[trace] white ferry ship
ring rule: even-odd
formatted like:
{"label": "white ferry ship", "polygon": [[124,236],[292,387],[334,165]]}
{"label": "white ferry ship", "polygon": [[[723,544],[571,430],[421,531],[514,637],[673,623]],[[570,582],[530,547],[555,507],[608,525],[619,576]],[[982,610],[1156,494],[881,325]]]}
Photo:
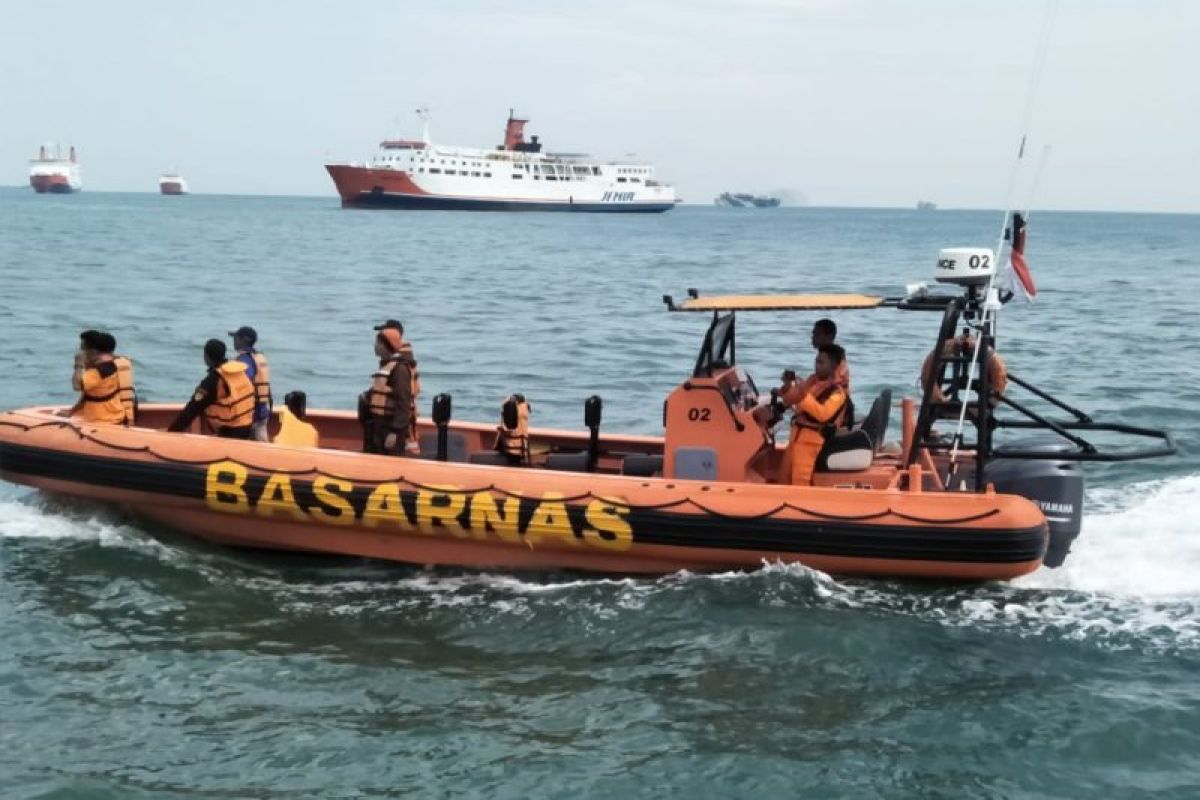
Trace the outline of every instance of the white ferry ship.
{"label": "white ferry ship", "polygon": [[159,181],[160,193],[164,195],[185,195],[189,193],[189,188],[185,179],[175,171],[172,170],[161,175]]}
{"label": "white ferry ship", "polygon": [[524,127],[529,120],[515,118],[510,110],[503,143],[494,150],[433,144],[429,137],[427,111],[420,112],[425,128],[421,140],[384,140],[372,162],[329,163],[325,167],[333,179],[345,207],[381,207],[407,209],[612,212],[664,212],[676,206],[675,189],[656,180],[654,166],[636,163],[600,162],[579,154],[543,153],[537,135],[525,140]]}
{"label": "white ferry ship", "polygon": [[[30,159],[30,184],[37,193],[72,193],[80,191],[82,187],[82,180],[74,146],[69,147],[69,154],[67,158],[62,157],[61,148],[53,145],[41,145],[37,159]],[[52,154],[48,151],[53,147],[55,152]]]}

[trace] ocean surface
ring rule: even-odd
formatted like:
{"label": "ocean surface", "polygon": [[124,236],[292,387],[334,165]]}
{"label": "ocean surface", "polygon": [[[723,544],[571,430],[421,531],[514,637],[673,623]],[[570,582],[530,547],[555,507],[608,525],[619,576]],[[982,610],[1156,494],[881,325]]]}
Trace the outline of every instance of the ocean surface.
{"label": "ocean surface", "polygon": [[[1027,254],[1041,292],[1035,305],[1004,308],[999,343],[1012,371],[1102,418],[1171,429],[1181,450],[1176,458],[1089,467],[1084,531],[1066,565],[1004,585],[956,586],[839,579],[797,567],[766,565],[756,572],[629,579],[468,572],[220,549],[127,519],[121,512],[0,483],[0,796],[7,798],[290,798],[425,797],[1200,798],[1200,216],[1034,213]],[[900,294],[905,284],[931,279],[939,247],[996,244],[998,212],[680,208],[659,217],[340,210],[336,199],[86,193],[63,197],[0,189],[0,409],[71,400],[70,369],[80,329],[106,327],[133,360],[144,399],[182,402],[203,374],[202,342],[245,324],[258,328],[277,392],[305,388],[313,407],[350,408],[373,368],[372,324],[400,317],[419,356],[425,397],[451,392],[457,419],[493,420],[509,391],[527,394],[536,424],[581,429],[584,397],[602,395],[605,430],[659,433],[663,396],[690,371],[707,318],[666,312],[662,294],[840,290]],[[936,334],[937,316],[877,310],[836,314],[862,407],[884,386],[908,393]],[[811,313],[740,316],[737,357],[765,387],[786,367],[808,370]]]}

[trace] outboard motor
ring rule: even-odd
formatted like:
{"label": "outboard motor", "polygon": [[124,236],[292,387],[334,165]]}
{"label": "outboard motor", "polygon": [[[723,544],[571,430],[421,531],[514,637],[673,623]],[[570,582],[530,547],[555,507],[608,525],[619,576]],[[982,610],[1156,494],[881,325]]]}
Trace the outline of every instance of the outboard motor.
{"label": "outboard motor", "polygon": [[451,418],[452,406],[452,399],[450,394],[440,393],[433,398],[432,417],[437,429],[437,460],[446,462],[448,449],[448,425]]}
{"label": "outboard motor", "polygon": [[[1022,496],[1034,502],[1041,508],[1048,522],[1049,542],[1044,561],[1046,567],[1060,567],[1069,552],[1072,543],[1081,531],[1084,487],[1084,476],[1078,461],[1013,459],[996,458],[985,467],[985,480],[994,485],[997,492]],[[1011,442],[1011,447],[1044,452],[1068,452],[1073,450],[1072,445],[1056,438],[1037,438]]]}
{"label": "outboard motor", "polygon": [[590,431],[587,467],[588,471],[594,471],[598,462],[599,450],[599,430],[602,413],[602,399],[597,395],[592,395],[585,400],[585,425]]}

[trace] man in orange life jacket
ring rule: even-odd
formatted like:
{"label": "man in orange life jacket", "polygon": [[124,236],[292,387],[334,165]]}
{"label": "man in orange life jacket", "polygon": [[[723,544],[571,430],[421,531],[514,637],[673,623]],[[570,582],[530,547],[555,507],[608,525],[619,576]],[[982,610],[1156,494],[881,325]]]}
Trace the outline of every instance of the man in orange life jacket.
{"label": "man in orange life jacket", "polygon": [[115,424],[133,424],[136,411],[136,396],[133,383],[131,362],[126,357],[114,355],[117,340],[109,333],[88,329],[80,334],[80,348],[76,356],[72,384],[73,388],[81,393],[79,401],[67,412],[68,416],[81,415],[85,421]]}
{"label": "man in orange life jacket", "polygon": [[167,429],[173,432],[186,431],[196,417],[202,416],[217,436],[241,439],[252,439],[255,402],[254,385],[247,375],[246,365],[238,360],[226,360],[226,345],[218,339],[209,339],[204,346],[204,359],[209,371],[197,387],[191,399]]}
{"label": "man in orange life jacket", "polygon": [[419,391],[419,374],[411,346],[403,338],[403,326],[397,320],[388,320],[383,324],[376,327],[375,352],[380,360],[379,367],[372,377],[372,385],[360,398],[360,419],[364,427],[364,448],[366,452],[404,456],[408,442],[415,444],[416,412],[416,397]]}
{"label": "man in orange life jacket", "polygon": [[246,372],[255,389],[255,405],[252,438],[258,441],[269,441],[268,424],[272,413],[273,399],[271,395],[269,366],[265,355],[255,350],[258,335],[253,327],[243,326],[234,331],[229,332],[237,352],[237,360],[246,365]]}
{"label": "man in orange life jacket", "polygon": [[790,442],[786,454],[785,473],[790,466],[790,482],[794,485],[810,485],[815,463],[828,434],[839,426],[845,413],[848,396],[837,368],[845,361],[844,349],[835,344],[824,344],[819,347],[814,366],[815,371],[802,382],[786,381],[778,392],[780,399],[794,410]]}

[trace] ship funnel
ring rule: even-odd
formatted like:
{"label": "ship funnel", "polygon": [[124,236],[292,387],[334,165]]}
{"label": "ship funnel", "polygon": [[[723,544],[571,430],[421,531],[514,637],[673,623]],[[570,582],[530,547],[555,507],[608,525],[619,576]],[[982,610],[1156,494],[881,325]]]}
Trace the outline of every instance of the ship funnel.
{"label": "ship funnel", "polygon": [[41,145],[39,149],[39,160],[46,161],[46,149],[45,145]]}
{"label": "ship funnel", "polygon": [[519,145],[525,143],[524,134],[524,127],[528,120],[515,118],[512,114],[512,109],[506,124],[504,144],[504,149],[510,151],[517,150]]}

